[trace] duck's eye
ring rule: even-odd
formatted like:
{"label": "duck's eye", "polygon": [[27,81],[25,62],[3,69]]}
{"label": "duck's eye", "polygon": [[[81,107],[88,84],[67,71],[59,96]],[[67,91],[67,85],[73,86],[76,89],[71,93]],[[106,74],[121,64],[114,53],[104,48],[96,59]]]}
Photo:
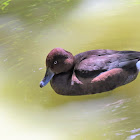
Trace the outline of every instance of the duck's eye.
{"label": "duck's eye", "polygon": [[54,61],[55,66],[58,62],[56,61]]}

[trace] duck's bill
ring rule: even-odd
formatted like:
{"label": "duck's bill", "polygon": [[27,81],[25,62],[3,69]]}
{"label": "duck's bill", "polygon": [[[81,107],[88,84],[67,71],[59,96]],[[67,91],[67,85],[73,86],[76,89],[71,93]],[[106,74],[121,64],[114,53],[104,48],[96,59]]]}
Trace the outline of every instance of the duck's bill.
{"label": "duck's bill", "polygon": [[51,70],[52,69],[48,68],[47,69],[45,76],[41,82],[40,81],[40,86],[41,88],[48,84],[52,78],[53,78],[54,74]]}

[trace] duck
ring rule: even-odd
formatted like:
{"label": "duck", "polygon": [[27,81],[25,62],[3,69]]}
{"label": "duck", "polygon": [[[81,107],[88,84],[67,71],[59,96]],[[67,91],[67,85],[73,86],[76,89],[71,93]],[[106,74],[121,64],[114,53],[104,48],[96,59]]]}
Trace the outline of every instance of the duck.
{"label": "duck", "polygon": [[48,84],[50,81],[50,84],[53,89],[57,94],[64,95],[72,96],[81,95],[86,95],[100,93],[110,91],[114,89],[123,85],[125,85],[135,80],[140,70],[140,52],[136,51],[121,51],[104,49],[92,50],[80,53],[74,56],[69,52],[65,50],[62,48],[55,48],[47,55],[46,62],[46,71],[45,75],[43,79],[40,83],[41,88]]}

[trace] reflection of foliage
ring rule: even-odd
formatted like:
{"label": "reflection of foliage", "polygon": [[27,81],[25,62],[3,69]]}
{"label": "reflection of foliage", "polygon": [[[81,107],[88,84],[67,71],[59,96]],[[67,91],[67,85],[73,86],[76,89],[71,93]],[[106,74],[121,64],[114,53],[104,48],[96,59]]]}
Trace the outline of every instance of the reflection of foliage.
{"label": "reflection of foliage", "polygon": [[[25,22],[27,22],[31,24],[38,25],[47,25],[53,22],[63,16],[64,16],[67,11],[68,11],[75,5],[80,1],[82,0],[46,0],[1,0],[3,1],[0,7],[1,12],[0,13],[1,16],[4,13],[9,15],[13,15],[18,16],[19,19],[21,19]],[[11,3],[9,2],[11,1]]]}
{"label": "reflection of foliage", "polygon": [[0,2],[2,3],[0,7],[0,8],[2,11],[8,6],[11,1],[12,0],[5,0]]}

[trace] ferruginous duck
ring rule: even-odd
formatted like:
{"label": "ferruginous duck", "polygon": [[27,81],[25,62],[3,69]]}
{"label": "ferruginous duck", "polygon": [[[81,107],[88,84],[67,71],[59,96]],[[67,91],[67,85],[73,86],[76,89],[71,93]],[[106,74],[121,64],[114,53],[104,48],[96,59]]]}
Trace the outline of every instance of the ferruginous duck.
{"label": "ferruginous duck", "polygon": [[137,77],[138,73],[140,70],[140,52],[134,51],[126,51],[104,50],[93,50],[81,53],[74,56],[69,52],[61,48],[54,48],[48,55],[46,59],[46,63],[47,69],[44,79],[40,82],[40,87],[42,88],[43,87],[49,82],[56,93],[63,95],[83,95],[99,93],[109,91],[126,84],[131,82],[132,81]]}

